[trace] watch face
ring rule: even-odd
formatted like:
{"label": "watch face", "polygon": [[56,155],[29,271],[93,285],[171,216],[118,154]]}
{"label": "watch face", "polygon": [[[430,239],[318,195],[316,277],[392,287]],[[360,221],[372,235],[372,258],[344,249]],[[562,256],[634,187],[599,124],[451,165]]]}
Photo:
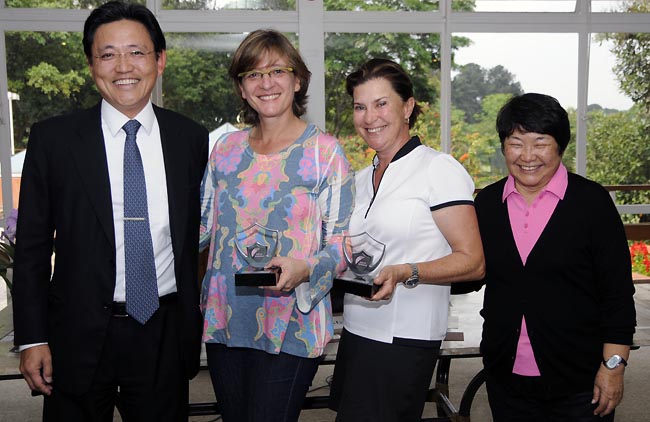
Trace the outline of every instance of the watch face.
{"label": "watch face", "polygon": [[614,369],[615,368],[619,365],[621,364],[622,360],[621,356],[617,355],[613,355],[606,361],[605,362],[606,367],[610,369]]}
{"label": "watch face", "polygon": [[414,287],[418,284],[419,280],[418,278],[408,278],[404,283],[405,286],[408,287]]}

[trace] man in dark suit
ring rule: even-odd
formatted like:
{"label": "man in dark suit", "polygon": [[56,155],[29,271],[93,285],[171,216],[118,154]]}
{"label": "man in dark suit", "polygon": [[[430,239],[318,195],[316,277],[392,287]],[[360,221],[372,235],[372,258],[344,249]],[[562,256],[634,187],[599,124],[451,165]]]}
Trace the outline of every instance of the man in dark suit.
{"label": "man in dark suit", "polygon": [[[197,256],[200,212],[199,188],[208,154],[208,130],[184,116],[152,105],[149,98],[158,77],[162,74],[166,63],[165,38],[151,11],[140,5],[112,1],[92,11],[84,26],[84,49],[91,73],[103,100],[91,109],[45,120],[32,126],[22,178],[13,292],[15,342],[21,349],[20,369],[32,391],[44,394],[44,421],[112,421],[116,403],[125,421],[187,421],[188,382],[198,371],[202,325],[197,278]],[[50,258],[55,249],[54,272]]]}

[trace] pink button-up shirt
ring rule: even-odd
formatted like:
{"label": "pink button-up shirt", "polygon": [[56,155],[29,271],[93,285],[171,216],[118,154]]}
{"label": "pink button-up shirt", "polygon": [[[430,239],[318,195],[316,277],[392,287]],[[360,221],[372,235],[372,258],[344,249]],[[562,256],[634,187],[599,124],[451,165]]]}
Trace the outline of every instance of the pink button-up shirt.
{"label": "pink button-up shirt", "polygon": [[[567,168],[561,163],[559,168],[549,182],[535,199],[532,204],[528,205],[522,195],[516,190],[514,177],[510,175],[504,187],[503,201],[507,201],[508,210],[511,227],[519,254],[525,266],[527,258],[551,217],[559,201],[563,198],[567,188],[568,182]],[[513,373],[525,376],[540,376],[526,327],[525,317],[522,317],[521,329],[514,366]]]}

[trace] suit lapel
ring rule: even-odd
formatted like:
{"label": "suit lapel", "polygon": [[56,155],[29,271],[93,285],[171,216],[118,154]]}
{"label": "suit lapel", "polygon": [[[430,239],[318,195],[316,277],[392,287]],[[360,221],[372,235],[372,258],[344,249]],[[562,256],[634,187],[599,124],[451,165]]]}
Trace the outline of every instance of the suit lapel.
{"label": "suit lapel", "polygon": [[109,242],[115,249],[115,240],[112,201],[111,194],[107,160],[101,124],[100,104],[80,116],[79,123],[73,133],[71,155],[73,163],[78,170],[79,176],[85,188],[90,201],[96,213],[98,220],[103,228]]}
{"label": "suit lapel", "polygon": [[182,134],[179,127],[172,120],[173,116],[154,105],[154,110],[159,126],[163,153],[168,195],[170,226],[174,256],[179,257],[183,249],[186,230],[187,212],[187,171],[185,167],[187,162],[185,148],[181,148],[182,144]]}

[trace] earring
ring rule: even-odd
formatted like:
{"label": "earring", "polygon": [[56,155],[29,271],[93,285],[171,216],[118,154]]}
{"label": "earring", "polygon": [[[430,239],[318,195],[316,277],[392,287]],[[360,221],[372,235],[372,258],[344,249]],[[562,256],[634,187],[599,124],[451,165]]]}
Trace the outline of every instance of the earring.
{"label": "earring", "polygon": [[409,122],[409,118],[407,117],[404,118],[404,123],[407,124],[411,123]]}

